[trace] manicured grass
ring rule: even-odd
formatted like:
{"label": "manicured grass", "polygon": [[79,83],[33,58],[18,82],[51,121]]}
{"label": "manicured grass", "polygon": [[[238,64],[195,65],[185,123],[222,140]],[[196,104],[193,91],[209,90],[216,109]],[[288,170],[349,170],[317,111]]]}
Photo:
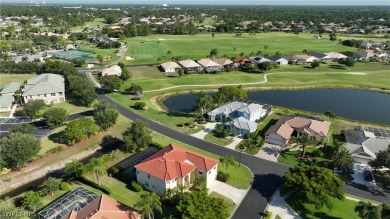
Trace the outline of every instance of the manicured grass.
{"label": "manicured grass", "polygon": [[37,75],[35,74],[0,74],[0,88],[3,88],[4,85],[11,82],[18,82],[22,84],[27,80]]}
{"label": "manicured grass", "polygon": [[38,155],[45,155],[45,154],[47,151],[60,145],[65,146],[65,142],[63,141],[64,135],[65,134],[64,131],[66,127],[67,126],[62,126],[53,130],[50,134],[46,136],[41,139],[41,147],[42,147]]}
{"label": "manicured grass", "polygon": [[334,218],[338,218],[359,219],[358,213],[353,210],[358,204],[358,202],[353,201],[345,199],[340,201],[340,200],[331,197],[331,201],[334,207],[330,210],[325,207],[319,208],[321,209],[317,209],[311,204],[305,204],[302,206],[297,203],[294,195],[290,195],[286,200],[287,203],[304,219],[313,219]]}
{"label": "manicured grass", "polygon": [[77,31],[77,30],[81,31],[82,30],[86,27],[90,28],[99,26],[102,27],[106,25],[107,25],[104,18],[95,18],[97,19],[93,19],[95,20],[91,22],[86,22],[83,26],[79,26],[73,27],[70,29],[73,31]]}
{"label": "manicured grass", "polygon": [[226,201],[224,202],[226,202],[228,206],[228,210],[229,214],[230,215],[234,209],[236,205],[231,199],[220,194],[216,192],[212,192],[210,195],[210,197],[216,198],[220,198],[224,200]]}
{"label": "manicured grass", "polygon": [[[295,151],[282,152],[278,158],[278,162],[286,164],[292,166],[294,166],[302,162],[310,162],[314,160],[314,159],[318,162],[327,161],[331,161],[323,157],[311,158],[308,159],[308,161],[300,160],[298,159],[298,155],[302,153],[302,149],[297,149],[299,150]],[[319,150],[319,149],[312,147],[306,148],[306,153],[312,153],[315,151]]]}
{"label": "manicured grass", "polygon": [[111,59],[112,60],[108,60],[104,59],[103,65],[108,65],[114,62],[120,58],[116,53],[115,51],[120,51],[120,48],[102,49],[96,46],[86,46],[81,48],[81,50],[93,53],[95,54],[95,59],[97,55],[103,55],[101,56],[108,58],[110,55]]}
{"label": "manicured grass", "polygon": [[11,112],[0,112],[0,117],[9,117],[10,113]]}
{"label": "manicured grass", "polygon": [[218,145],[225,146],[231,143],[232,141],[231,139],[223,138],[221,138],[215,137],[213,133],[209,133],[205,136],[204,140],[205,140]]}
{"label": "manicured grass", "polygon": [[[157,61],[157,58],[161,58],[161,62],[170,60],[175,56],[180,56],[191,59],[198,60],[207,56],[212,48],[216,48],[219,52],[219,56],[225,55],[229,57],[238,56],[242,51],[246,56],[251,52],[256,52],[261,49],[263,55],[266,54],[272,55],[278,51],[283,54],[302,54],[303,49],[310,51],[322,52],[339,51],[337,52],[353,50],[353,48],[340,45],[327,39],[317,40],[313,39],[314,34],[302,33],[297,36],[292,33],[274,32],[268,33],[259,33],[252,37],[247,34],[243,34],[242,37],[235,37],[234,33],[216,34],[214,40],[209,32],[195,35],[154,35],[143,37],[130,38],[126,39],[127,45],[135,45],[133,49],[129,49],[126,54],[137,58],[127,63],[153,63]],[[268,50],[264,50],[264,46],[268,46]],[[167,55],[167,51],[171,51],[171,54]],[[234,52],[233,48],[237,50]]]}
{"label": "manicured grass", "polygon": [[[254,155],[258,153],[261,147],[256,146],[255,142],[254,144],[253,142],[251,149],[248,148],[243,151],[244,153],[248,153],[249,154]],[[244,140],[239,144],[235,146],[235,150],[240,151],[240,148],[239,148],[241,144],[243,144],[248,141],[250,142],[254,140],[248,139],[246,139]]]}
{"label": "manicured grass", "polygon": [[46,106],[46,107],[39,112],[40,115],[44,115],[42,114],[47,110],[51,108],[62,108],[66,110],[69,114],[69,115],[85,111],[93,109],[90,107],[78,106],[68,102],[64,102],[62,103],[58,103],[51,105]]}

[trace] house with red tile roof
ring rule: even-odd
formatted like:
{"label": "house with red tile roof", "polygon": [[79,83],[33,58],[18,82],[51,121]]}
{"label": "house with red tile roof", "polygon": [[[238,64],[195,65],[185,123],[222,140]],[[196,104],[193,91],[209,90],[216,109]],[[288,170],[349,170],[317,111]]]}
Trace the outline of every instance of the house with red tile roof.
{"label": "house with red tile roof", "polygon": [[269,128],[265,134],[265,142],[272,144],[279,145],[284,147],[289,143],[291,136],[295,136],[299,137],[299,135],[306,134],[319,141],[323,140],[327,140],[327,136],[330,128],[331,123],[326,121],[320,121],[312,119],[300,117],[281,116],[277,123]]}
{"label": "house with red tile roof", "polygon": [[147,189],[156,193],[161,196],[164,195],[167,189],[174,189],[181,185],[189,187],[193,184],[196,178],[203,176],[206,178],[207,186],[217,178],[217,169],[219,161],[215,159],[190,151],[175,145],[171,144],[153,154],[135,166],[137,179],[138,183]]}

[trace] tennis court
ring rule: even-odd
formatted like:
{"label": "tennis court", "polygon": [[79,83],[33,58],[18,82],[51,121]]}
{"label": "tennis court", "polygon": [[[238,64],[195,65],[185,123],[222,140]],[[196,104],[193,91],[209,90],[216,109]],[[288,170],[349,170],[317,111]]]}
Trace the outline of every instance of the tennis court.
{"label": "tennis court", "polygon": [[71,51],[67,51],[57,52],[52,54],[54,58],[55,57],[61,59],[68,60],[72,60],[76,59],[79,60],[83,60],[87,61],[95,59],[93,57],[93,53],[83,51],[75,50],[69,50]]}

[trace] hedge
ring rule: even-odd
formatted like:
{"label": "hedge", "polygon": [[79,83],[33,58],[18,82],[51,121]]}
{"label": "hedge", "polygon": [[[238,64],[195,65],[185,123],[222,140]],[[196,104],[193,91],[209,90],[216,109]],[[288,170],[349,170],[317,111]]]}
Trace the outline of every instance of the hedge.
{"label": "hedge", "polygon": [[144,191],[143,190],[142,186],[137,183],[134,181],[131,182],[131,187],[133,191],[138,192]]}
{"label": "hedge", "polygon": [[229,174],[227,174],[221,171],[218,171],[217,178],[217,180],[223,182],[227,182],[227,181],[229,178]]}
{"label": "hedge", "polygon": [[69,189],[69,183],[65,182],[62,182],[60,185],[60,189],[63,191],[68,191]]}

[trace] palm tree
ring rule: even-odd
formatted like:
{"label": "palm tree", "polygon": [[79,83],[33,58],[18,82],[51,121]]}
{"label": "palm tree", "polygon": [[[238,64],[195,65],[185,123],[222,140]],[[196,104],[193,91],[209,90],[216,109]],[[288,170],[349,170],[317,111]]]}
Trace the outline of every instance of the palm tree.
{"label": "palm tree", "polygon": [[101,185],[100,182],[100,176],[107,171],[105,170],[104,165],[104,160],[100,158],[92,158],[86,166],[86,171],[92,174],[92,178],[95,173],[95,175],[99,186]]}
{"label": "palm tree", "polygon": [[201,109],[202,116],[204,113],[204,111],[206,111],[212,106],[213,102],[213,98],[205,92],[200,92],[199,94],[198,92],[197,107]]}
{"label": "palm tree", "polygon": [[332,155],[332,161],[334,164],[336,166],[342,169],[347,170],[353,163],[353,159],[351,155],[348,150],[344,147],[341,148]]}
{"label": "palm tree", "polygon": [[135,204],[135,206],[138,210],[142,211],[144,216],[148,215],[148,217],[149,219],[153,219],[154,217],[154,210],[159,211],[157,212],[162,213],[162,205],[160,199],[160,198],[155,192],[151,193],[148,192],[141,195],[141,199]]}
{"label": "palm tree", "polygon": [[216,48],[213,48],[210,52],[210,56],[214,57],[213,58],[214,60],[216,55],[217,56],[219,52]]}
{"label": "palm tree", "polygon": [[302,156],[305,157],[305,150],[307,147],[315,144],[314,140],[308,135],[306,134],[302,134],[298,137],[295,137],[291,138],[291,141],[296,144],[297,144],[298,147],[302,148]]}
{"label": "palm tree", "polygon": [[225,164],[226,170],[226,174],[228,174],[228,169],[229,165],[235,166],[236,165],[235,162],[235,158],[231,155],[226,155],[222,157],[220,157],[220,161],[224,166]]}
{"label": "palm tree", "polygon": [[197,178],[196,178],[194,182],[194,188],[199,189],[197,190],[204,191],[202,190],[206,189],[206,183],[207,185],[206,177],[202,176]]}
{"label": "palm tree", "polygon": [[75,159],[73,159],[73,160],[65,165],[65,173],[68,175],[74,177],[72,178],[77,178],[83,175],[84,171],[84,165],[82,163]]}
{"label": "palm tree", "polygon": [[370,202],[368,202],[360,201],[358,206],[355,207],[355,211],[359,213],[359,216],[363,219],[380,219],[381,217],[379,209],[379,207],[374,205]]}

